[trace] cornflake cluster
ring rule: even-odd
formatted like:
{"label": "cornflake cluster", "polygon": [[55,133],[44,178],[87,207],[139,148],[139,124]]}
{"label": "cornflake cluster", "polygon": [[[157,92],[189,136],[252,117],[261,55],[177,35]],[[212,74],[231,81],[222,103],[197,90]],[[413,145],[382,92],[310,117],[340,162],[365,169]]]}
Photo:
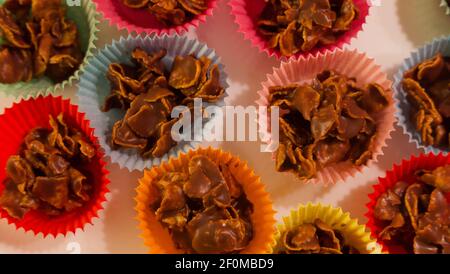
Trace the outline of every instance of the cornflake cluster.
{"label": "cornflake cluster", "polygon": [[0,29],[4,42],[0,47],[0,83],[14,83],[22,81],[28,81],[45,75],[55,82],[60,82],[65,80],[77,70],[83,59],[78,39],[78,33],[76,24],[65,17],[65,9],[61,4],[61,0],[7,0],[0,8]]}
{"label": "cornflake cluster", "polygon": [[282,55],[286,56],[290,56],[300,52],[307,52],[320,45],[327,45],[335,43],[338,37],[343,33],[349,29],[352,23],[358,16],[358,10],[352,0],[269,0],[261,14],[257,22],[259,32],[267,39],[269,48],[279,49]]}
{"label": "cornflake cluster", "polygon": [[336,163],[350,161],[357,166],[363,165],[371,158],[377,134],[377,127],[374,116],[387,107],[389,103],[388,93],[381,86],[375,83],[368,84],[363,88],[357,86],[356,79],[349,78],[332,71],[324,71],[316,76],[311,84],[302,85],[294,84],[287,86],[275,86],[269,88],[269,106],[280,106],[280,142],[276,155],[276,169],[281,172],[288,171],[295,173],[300,179],[310,179],[316,176],[318,170]]}
{"label": "cornflake cluster", "polygon": [[291,230],[284,232],[281,239],[283,250],[279,253],[292,254],[359,254],[359,251],[348,243],[340,231],[334,229],[330,226],[319,219],[316,219],[313,224],[303,224]]}
{"label": "cornflake cluster", "polygon": [[136,9],[146,9],[155,16],[157,20],[167,26],[180,25],[189,20],[196,15],[203,13],[208,7],[207,0],[122,0],[123,3],[128,7]]}
{"label": "cornflake cluster", "polygon": [[25,138],[21,149],[18,155],[11,156],[8,160],[6,166],[7,177],[4,183],[5,188],[0,197],[0,206],[8,212],[10,216],[21,220],[29,210],[38,210],[52,216],[68,212],[81,207],[90,200],[93,186],[87,175],[83,170],[83,165],[88,163],[96,154],[94,147],[86,140],[82,133],[75,129],[71,128],[64,122],[62,113],[55,119],[50,115],[51,130],[44,128],[37,128],[31,131]]}
{"label": "cornflake cluster", "polygon": [[411,104],[410,116],[418,132],[420,133],[423,144],[439,147],[450,147],[450,57],[443,58],[442,54],[437,54],[434,58],[424,61],[405,73],[403,81],[403,89],[406,91],[408,100]]}
{"label": "cornflake cluster", "polygon": [[432,171],[424,170],[420,170],[415,173],[414,183],[410,184],[402,181],[398,182],[379,197],[376,204],[374,214],[376,219],[387,224],[379,236],[384,240],[392,241],[405,247],[406,250],[418,254],[435,254],[439,253],[450,254],[450,206],[446,196],[450,191],[450,164],[436,169]]}
{"label": "cornflake cluster", "polygon": [[225,90],[220,84],[220,73],[218,65],[213,65],[211,60],[203,56],[199,58],[192,56],[176,56],[172,67],[169,71],[164,65],[162,61],[166,54],[166,50],[149,53],[136,47],[131,56],[136,66],[130,66],[116,63],[110,64],[107,76],[111,83],[111,93],[106,99],[102,110],[106,112],[113,108],[118,108],[126,111],[125,117],[114,124],[112,131],[112,136],[111,140],[113,147],[138,149],[144,158],[161,157],[176,145],[171,136],[171,128],[180,118],[171,118],[172,109],[178,105],[192,106],[193,98],[200,98],[207,102],[216,102],[221,98]]}
{"label": "cornflake cluster", "polygon": [[253,211],[253,206],[247,199],[241,184],[237,181],[228,165],[224,164],[218,165],[206,156],[194,156],[189,162],[188,169],[164,174],[159,180],[151,182],[151,191],[154,198],[150,206],[156,213],[157,218],[170,232],[177,248],[189,253],[235,253],[244,249],[249,243],[253,236],[253,230],[250,216]]}

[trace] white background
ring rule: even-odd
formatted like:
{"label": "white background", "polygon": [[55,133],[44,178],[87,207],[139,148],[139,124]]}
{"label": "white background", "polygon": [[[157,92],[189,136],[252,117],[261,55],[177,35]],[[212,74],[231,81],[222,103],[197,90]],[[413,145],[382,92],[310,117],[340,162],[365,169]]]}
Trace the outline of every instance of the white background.
{"label": "white background", "polygon": [[[32,232],[26,233],[22,230],[17,230],[4,220],[0,220],[0,253],[145,253],[147,249],[140,238],[135,217],[134,204],[135,188],[142,173],[122,170],[114,163],[107,166],[111,172],[110,194],[99,219],[94,219],[94,225],[87,225],[84,232],[80,230],[64,238],[60,236],[55,239],[50,237],[43,239],[42,235],[34,236]],[[407,138],[397,126],[394,132],[377,164],[365,170],[362,174],[334,186],[306,185],[299,183],[292,175],[276,173],[270,154],[259,153],[260,143],[231,143],[213,144],[240,156],[250,164],[261,177],[273,199],[278,219],[300,203],[319,202],[341,207],[363,223],[367,222],[364,216],[366,210],[365,205],[368,201],[367,195],[372,192],[372,186],[393,164],[420,152],[414,145],[409,143]],[[445,10],[439,7],[440,0],[378,0],[380,6],[372,8],[363,32],[352,43],[350,47],[366,53],[375,60],[392,77],[404,58],[408,57],[411,51],[436,37],[450,34],[450,16],[445,16]],[[219,6],[211,17],[194,32],[188,34],[203,41],[216,50],[226,68],[230,84],[228,104],[251,105],[258,98],[256,91],[260,89],[260,84],[279,62],[273,58],[269,58],[263,53],[259,53],[238,31],[225,0],[220,0]],[[100,27],[98,48],[127,33],[123,31],[119,32],[102,20]],[[14,99],[10,97],[0,96],[0,111],[11,105]],[[71,98],[76,103],[76,86],[60,92],[63,96]]]}

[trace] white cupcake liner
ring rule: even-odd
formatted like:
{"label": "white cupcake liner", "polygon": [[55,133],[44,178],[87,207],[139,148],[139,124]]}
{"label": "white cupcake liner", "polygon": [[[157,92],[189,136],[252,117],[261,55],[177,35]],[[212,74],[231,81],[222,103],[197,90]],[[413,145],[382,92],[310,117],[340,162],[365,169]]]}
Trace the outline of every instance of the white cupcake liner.
{"label": "white cupcake liner", "polygon": [[[167,54],[163,61],[166,66],[170,67],[176,55],[188,55],[193,54],[198,57],[205,56],[211,59],[213,64],[218,64],[221,76],[220,81],[222,86],[226,89],[228,88],[227,75],[224,70],[224,66],[220,62],[220,58],[216,55],[215,51],[197,40],[174,34],[175,35],[165,35],[158,37],[132,37],[131,35],[126,38],[121,37],[119,41],[115,40],[110,44],[108,44],[93,57],[81,76],[77,94],[79,101],[80,110],[86,114],[92,125],[95,129],[95,134],[98,136],[101,147],[105,150],[105,155],[110,157],[111,161],[118,164],[122,168],[126,168],[131,171],[136,170],[142,171],[143,169],[158,165],[172,157],[177,157],[179,153],[185,153],[199,146],[200,142],[195,141],[189,142],[180,142],[161,158],[155,158],[143,159],[139,154],[137,150],[131,149],[124,149],[112,150],[108,142],[113,124],[118,120],[122,118],[125,112],[118,110],[112,110],[106,113],[101,111],[100,108],[103,104],[106,96],[110,94],[110,83],[106,76],[109,64],[114,63],[124,63],[131,64],[131,54],[132,50],[138,47],[150,52],[162,49],[167,49]],[[224,98],[213,105],[223,106],[226,92]],[[203,119],[203,127],[209,122],[213,122],[213,118],[206,121]],[[203,102],[204,107],[209,103]],[[197,132],[196,137],[200,137]]]}
{"label": "white cupcake liner", "polygon": [[447,0],[441,0],[441,2],[440,6],[444,8],[446,10],[446,14],[449,15],[450,15],[450,8],[446,1]]}
{"label": "white cupcake liner", "polygon": [[440,52],[444,55],[450,56],[450,36],[448,37],[443,37],[435,39],[430,43],[424,46],[411,54],[409,58],[405,59],[399,70],[394,77],[394,95],[396,110],[396,116],[398,125],[403,128],[404,133],[409,136],[409,141],[415,144],[417,148],[422,149],[427,153],[431,152],[435,154],[442,152],[446,154],[450,151],[450,149],[444,149],[431,146],[425,146],[422,142],[420,134],[416,129],[409,117],[410,115],[410,105],[406,97],[406,93],[403,89],[402,84],[403,76],[405,72],[423,61],[434,57],[438,53]]}

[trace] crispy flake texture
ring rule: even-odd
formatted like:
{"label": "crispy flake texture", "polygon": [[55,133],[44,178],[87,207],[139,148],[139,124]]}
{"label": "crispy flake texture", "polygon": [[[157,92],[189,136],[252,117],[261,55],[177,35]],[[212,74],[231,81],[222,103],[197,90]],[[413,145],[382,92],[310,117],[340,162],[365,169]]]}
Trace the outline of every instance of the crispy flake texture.
{"label": "crispy flake texture", "polygon": [[290,56],[300,52],[307,52],[318,46],[332,44],[336,41],[337,37],[349,29],[351,24],[358,16],[359,11],[352,0],[268,0],[257,22],[259,33],[267,39],[269,47],[278,49],[283,56]]}
{"label": "crispy flake texture", "polygon": [[220,72],[217,65],[212,65],[211,60],[205,57],[197,58],[193,56],[176,56],[170,70],[164,66],[162,60],[166,55],[166,50],[149,53],[137,47],[132,53],[132,57],[135,67],[116,63],[110,64],[107,76],[111,83],[111,93],[105,100],[102,110],[106,112],[115,108],[127,111],[123,118],[115,123],[113,127],[111,140],[113,148],[130,148],[139,150],[143,158],[161,157],[177,144],[171,137],[171,128],[178,120],[171,118],[172,108],[182,104],[191,107],[194,98],[200,98],[208,102],[217,102],[226,91],[220,84]]}
{"label": "crispy flake texture", "polygon": [[365,164],[372,156],[373,145],[377,132],[374,115],[388,106],[389,102],[387,91],[377,84],[369,84],[364,87],[358,87],[355,80],[331,71],[323,71],[313,80],[312,84],[269,87],[269,106],[279,106],[282,110],[280,120],[280,145],[276,155],[276,170],[282,172],[288,171],[294,173],[301,179],[313,179],[319,169],[341,162],[350,161],[357,166]]}
{"label": "crispy flake texture", "polygon": [[129,8],[138,9],[145,9],[154,16],[160,22],[167,26],[174,26],[181,25],[195,16],[200,14],[205,11],[208,7],[207,0],[122,0],[123,4]]}
{"label": "crispy flake texture", "polygon": [[374,212],[375,218],[385,223],[385,227],[381,232],[379,236],[384,240],[393,242],[404,246],[407,251],[417,254],[437,254],[439,253],[450,254],[450,205],[445,196],[450,191],[449,184],[450,165],[446,165],[431,171],[427,170],[420,170],[416,172],[414,178],[415,182],[411,184],[407,184],[403,182],[397,182],[392,189],[388,190],[379,197],[376,204]]}
{"label": "crispy flake texture", "polygon": [[439,52],[436,56],[417,65],[404,74],[403,85],[403,89],[407,94],[407,98],[411,105],[410,118],[420,134],[423,143],[428,146],[432,146],[440,148],[448,148],[450,145],[450,130],[449,126],[450,116],[450,58],[444,57]]}
{"label": "crispy flake texture", "polygon": [[59,0],[32,0],[28,1],[18,0],[7,0],[0,10],[0,35],[6,41],[0,47],[0,83],[14,83],[22,81],[26,82],[36,77],[47,76],[56,83],[64,81],[77,70],[82,61],[83,57],[79,44],[77,27],[75,23],[65,17],[65,9]]}
{"label": "crispy flake texture", "polygon": [[169,231],[176,246],[187,253],[212,253],[217,254],[236,253],[244,249],[249,243],[253,237],[253,229],[250,216],[253,211],[253,206],[247,199],[241,185],[235,178],[227,165],[218,165],[206,156],[196,156],[189,160],[188,169],[164,174],[159,180],[152,182],[151,190],[155,199],[150,206],[155,212],[157,218]]}
{"label": "crispy flake texture", "polygon": [[95,156],[95,149],[79,131],[69,127],[64,123],[64,118],[61,113],[57,118],[49,116],[51,129],[37,128],[31,131],[25,138],[21,149],[18,154],[10,157],[7,162],[6,167],[7,176],[5,183],[6,187],[0,197],[0,206],[8,212],[13,218],[22,219],[25,214],[31,210],[38,210],[52,216],[72,211],[82,206],[91,199],[92,185],[88,174],[83,173],[83,165],[89,164],[90,160]]}
{"label": "crispy flake texture", "polygon": [[311,224],[303,224],[289,231],[284,232],[281,238],[283,249],[280,253],[289,254],[359,254],[359,251],[355,248],[347,244],[345,239],[339,231],[334,229],[319,219],[317,219]]}

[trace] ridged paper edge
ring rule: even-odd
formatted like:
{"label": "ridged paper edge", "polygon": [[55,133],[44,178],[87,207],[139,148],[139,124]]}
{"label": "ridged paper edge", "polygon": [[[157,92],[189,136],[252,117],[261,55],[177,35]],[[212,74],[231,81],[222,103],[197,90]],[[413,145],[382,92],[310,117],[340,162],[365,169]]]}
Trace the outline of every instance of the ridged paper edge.
{"label": "ridged paper edge", "polygon": [[[331,45],[319,47],[308,52],[300,52],[290,57],[282,56],[280,52],[276,50],[267,48],[266,41],[262,40],[257,34],[257,31],[249,25],[250,20],[245,9],[245,0],[231,0],[228,4],[231,8],[231,13],[234,18],[234,22],[239,26],[238,31],[244,35],[244,39],[250,41],[252,46],[253,47],[257,48],[260,53],[265,53],[269,57],[274,57],[278,60],[287,61],[285,60],[293,59],[313,57],[329,52],[333,52],[338,49],[343,49],[346,45],[350,45],[364,29],[367,18],[370,14],[371,5],[369,0],[357,0],[358,7],[363,8],[364,12],[363,16],[359,22],[353,24],[351,29],[343,34],[339,38],[337,42]],[[261,1],[259,0],[250,0],[253,1]]]}
{"label": "ridged paper edge", "polygon": [[[109,171],[106,168],[106,163],[103,159],[103,154],[97,141],[94,131],[84,113],[79,112],[77,106],[70,103],[70,101],[61,97],[45,96],[47,97],[39,96],[39,97],[21,101],[13,104],[10,108],[5,109],[5,113],[0,116],[0,120],[7,119],[13,119],[17,124],[7,122],[6,130],[2,125],[3,129],[7,135],[3,138],[23,138],[23,136],[19,136],[16,129],[22,127],[36,123],[44,123],[48,124],[48,118],[47,113],[64,111],[73,119],[79,128],[91,141],[96,147],[96,159],[100,168],[95,175],[102,179],[98,184],[99,189],[95,194],[95,200],[91,202],[88,208],[82,209],[84,214],[72,216],[69,214],[63,216],[64,222],[55,217],[56,222],[29,217],[26,219],[18,220],[8,215],[6,211],[0,210],[0,217],[6,219],[9,224],[14,224],[17,230],[22,228],[25,232],[31,231],[36,235],[42,233],[45,238],[50,235],[55,238],[61,234],[65,236],[70,233],[75,234],[77,229],[84,230],[86,224],[93,224],[93,219],[98,217],[98,213],[103,209],[103,204],[106,200],[106,195],[109,191],[108,186],[110,182],[108,178]],[[2,158],[2,162],[7,159]]]}
{"label": "ridged paper edge", "polygon": [[94,54],[96,47],[95,43],[98,39],[97,34],[99,30],[98,25],[100,22],[98,18],[99,16],[92,1],[93,0],[83,0],[81,3],[88,20],[89,30],[90,33],[88,46],[82,63],[77,71],[65,81],[46,88],[44,87],[37,87],[30,83],[22,82],[14,84],[0,84],[0,93],[16,98],[20,97],[26,99],[48,95],[72,86],[79,79],[82,72],[88,64],[90,59]]}
{"label": "ridged paper edge", "polygon": [[[280,67],[274,68],[272,74],[268,74],[265,81],[261,83],[262,89],[258,91],[259,98],[256,102],[257,105],[265,107],[268,105],[268,90],[271,85],[281,83],[286,84],[311,81],[318,73],[326,69],[334,69],[347,76],[356,77],[358,82],[376,82],[390,92],[391,101],[387,109],[381,112],[376,120],[379,121],[378,125],[383,127],[382,131],[377,133],[382,136],[378,139],[378,145],[375,150],[371,159],[364,165],[358,166],[342,163],[333,167],[328,167],[318,172],[316,178],[302,181],[306,183],[316,183],[333,184],[341,181],[345,181],[348,177],[353,177],[364,169],[374,164],[383,153],[383,149],[387,146],[386,142],[391,138],[391,134],[394,130],[395,119],[394,114],[395,111],[392,88],[392,82],[388,79],[387,75],[375,61],[364,53],[360,53],[356,50],[337,50],[332,53],[330,52],[306,59],[302,58],[295,60],[292,59],[287,62],[282,62]],[[259,132],[265,137],[264,140],[270,141],[270,133],[264,132]],[[268,128],[266,125],[258,128]],[[265,121],[258,120],[260,123]],[[275,172],[275,164],[273,167]]]}
{"label": "ridged paper edge", "polygon": [[421,62],[425,60],[434,57],[439,51],[450,57],[450,36],[448,37],[435,38],[433,41],[418,49],[411,53],[409,57],[405,59],[397,72],[394,76],[394,95],[396,111],[397,124],[402,128],[404,133],[408,136],[410,142],[415,144],[417,148],[422,150],[426,153],[431,153],[437,154],[441,152],[448,153],[450,149],[447,150],[436,148],[432,146],[424,146],[421,141],[421,136],[416,130],[414,125],[410,122],[409,115],[409,103],[403,90],[402,85],[403,76],[405,72]]}
{"label": "ridged paper edge", "polygon": [[[117,163],[122,168],[126,168],[131,171],[134,170],[140,170],[157,165],[171,157],[177,157],[179,153],[186,152],[199,146],[200,142],[195,141],[189,142],[183,142],[170,150],[167,154],[160,158],[144,159],[134,150],[126,151],[122,149],[113,151],[108,143],[108,138],[107,134],[113,125],[109,125],[111,112],[110,114],[101,112],[96,82],[98,79],[97,75],[104,73],[106,75],[109,64],[123,58],[129,59],[131,50],[138,46],[148,50],[160,48],[164,48],[168,49],[168,55],[187,55],[194,53],[198,56],[207,56],[213,61],[213,65],[218,63],[221,75],[220,81],[225,90],[229,87],[225,70],[214,50],[198,40],[190,39],[185,36],[171,35],[164,35],[160,37],[134,37],[130,35],[126,38],[121,37],[120,40],[115,40],[110,44],[107,45],[95,55],[81,77],[77,94],[79,101],[80,109],[85,112],[95,130],[105,154],[109,157],[113,163]],[[214,104],[208,104],[204,101],[204,106],[211,105],[224,106],[227,94],[226,90],[224,97],[218,102]],[[214,119],[211,119],[203,124],[204,127]]]}
{"label": "ridged paper edge", "polygon": [[273,253],[277,253],[283,250],[280,239],[283,233],[293,229],[302,224],[309,223],[313,223],[315,219],[319,219],[329,225],[334,229],[339,230],[343,235],[345,239],[349,241],[351,245],[358,249],[361,252],[365,254],[378,254],[382,253],[381,247],[377,244],[375,240],[371,238],[371,233],[367,230],[365,225],[359,224],[357,219],[352,219],[349,213],[343,211],[342,208],[336,208],[328,205],[326,206],[320,203],[316,204],[309,203],[305,205],[299,205],[297,209],[293,209],[288,216],[284,216],[281,223],[278,224],[275,236],[275,240],[272,245]]}
{"label": "ridged paper edge", "polygon": [[247,197],[253,205],[253,212],[251,216],[252,223],[254,230],[254,237],[247,247],[240,253],[245,254],[262,254],[270,252],[272,242],[274,241],[275,223],[273,205],[270,196],[261,180],[248,165],[247,162],[241,161],[240,158],[222,150],[209,147],[205,149],[201,148],[197,150],[182,154],[177,158],[173,158],[157,167],[155,167],[150,170],[145,170],[144,175],[139,181],[139,185],[136,189],[136,195],[135,199],[136,203],[135,209],[137,213],[138,227],[141,232],[140,237],[144,240],[144,244],[149,248],[149,252],[155,254],[182,253],[181,250],[176,249],[170,236],[168,231],[157,221],[155,215],[151,210],[149,204],[152,195],[149,190],[149,184],[156,178],[169,171],[184,169],[188,168],[189,159],[196,155],[205,155],[215,162],[226,163],[234,170],[233,174],[243,187]]}
{"label": "ridged paper edge", "polygon": [[126,30],[130,34],[140,34],[144,33],[150,35],[154,34],[160,36],[166,34],[168,35],[175,34],[181,35],[189,31],[189,30],[198,28],[200,24],[205,23],[208,17],[213,15],[213,12],[217,5],[217,0],[210,0],[209,6],[207,10],[190,21],[186,22],[182,26],[163,28],[151,28],[141,27],[127,21],[120,16],[116,9],[114,5],[109,2],[113,0],[93,0],[96,5],[98,10],[111,27],[115,27],[119,30]]}

